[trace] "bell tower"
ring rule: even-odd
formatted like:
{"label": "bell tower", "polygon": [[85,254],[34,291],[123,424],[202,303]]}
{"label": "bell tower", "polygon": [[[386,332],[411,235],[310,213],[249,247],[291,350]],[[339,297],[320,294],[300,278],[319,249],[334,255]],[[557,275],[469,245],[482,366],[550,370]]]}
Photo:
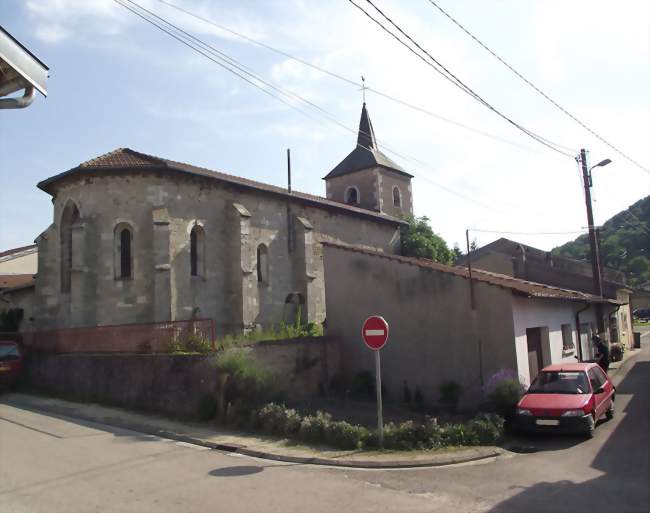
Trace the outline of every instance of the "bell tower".
{"label": "bell tower", "polygon": [[411,181],[412,175],[408,173],[379,150],[370,118],[364,101],[362,108],[356,147],[335,167],[324,177],[328,199],[349,204],[395,217],[405,217],[413,214]]}

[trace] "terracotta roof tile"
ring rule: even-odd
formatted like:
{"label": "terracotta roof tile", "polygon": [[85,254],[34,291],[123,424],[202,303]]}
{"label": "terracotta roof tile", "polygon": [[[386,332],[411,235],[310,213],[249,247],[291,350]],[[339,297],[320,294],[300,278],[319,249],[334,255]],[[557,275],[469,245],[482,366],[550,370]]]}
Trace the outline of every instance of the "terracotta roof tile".
{"label": "terracotta roof tile", "polygon": [[60,180],[70,175],[85,172],[108,171],[127,171],[140,168],[158,171],[168,171],[184,173],[221,181],[236,185],[303,201],[338,210],[345,211],[359,215],[397,224],[405,224],[403,220],[374,211],[330,200],[317,196],[296,191],[289,192],[284,188],[192,165],[137,152],[128,148],[120,148],[85,162],[76,167],[42,181],[38,184],[39,188],[51,194],[51,186]]}
{"label": "terracotta roof tile", "polygon": [[117,149],[82,163],[77,167],[86,169],[95,168],[102,168],[107,167],[114,168],[125,167],[129,168],[136,167],[147,167],[161,164],[160,159],[156,159],[155,157],[151,157],[128,150],[128,148],[119,148]]}
{"label": "terracotta roof tile", "polygon": [[0,289],[7,289],[17,287],[21,287],[33,284],[34,278],[32,274],[16,274],[14,275],[0,275]]}

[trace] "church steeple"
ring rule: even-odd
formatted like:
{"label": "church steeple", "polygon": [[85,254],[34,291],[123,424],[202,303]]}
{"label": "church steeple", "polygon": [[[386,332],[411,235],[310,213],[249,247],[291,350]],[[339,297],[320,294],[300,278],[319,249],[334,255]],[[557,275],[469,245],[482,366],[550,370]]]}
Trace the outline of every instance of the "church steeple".
{"label": "church steeple", "polygon": [[364,101],[362,108],[357,139],[357,144],[353,151],[325,176],[326,180],[334,177],[356,172],[365,169],[380,167],[390,170],[411,178],[413,176],[404,170],[380,151],[379,151],[372,124]]}
{"label": "church steeple", "polygon": [[359,128],[357,142],[358,145],[368,149],[377,149],[377,145],[372,124],[369,117],[365,101],[363,105],[359,124]]}
{"label": "church steeple", "polygon": [[390,159],[379,150],[373,127],[364,101],[361,112],[356,146],[340,163],[325,176],[328,199],[334,200],[394,216],[412,214],[411,175]]}

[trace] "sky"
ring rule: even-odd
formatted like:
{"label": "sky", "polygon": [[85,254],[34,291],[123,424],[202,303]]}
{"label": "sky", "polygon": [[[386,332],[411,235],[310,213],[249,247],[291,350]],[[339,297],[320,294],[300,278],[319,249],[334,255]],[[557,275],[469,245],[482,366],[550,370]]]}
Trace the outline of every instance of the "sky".
{"label": "sky", "polygon": [[[300,95],[328,113],[329,119],[311,107],[283,104],[161,32],[111,0],[0,0],[0,24],[49,66],[48,97],[39,96],[28,109],[0,111],[0,250],[29,244],[52,223],[51,197],[35,187],[38,182],[120,146],[285,187],[287,147],[292,149],[293,189],[325,196],[323,177],[354,148],[362,100],[360,87],[336,79],[182,13],[156,0],[137,1],[243,64],[266,80]],[[519,79],[426,0],[375,0],[376,4],[438,60],[486,100],[521,125],[566,148],[563,156],[531,139],[448,82],[364,16],[347,0],[270,0],[266,1],[166,0],[196,14],[356,82],[364,75],[367,86],[427,110],[438,117],[423,114],[367,90],[366,100],[380,149],[413,175],[414,214],[428,217],[434,230],[450,244],[464,244],[466,228],[480,246],[503,236],[547,250],[576,237],[587,225],[580,174],[573,156],[586,147],[592,165],[608,157],[613,164],[593,170],[594,217],[597,225],[650,193],[650,176],[566,116]],[[607,140],[646,168],[650,168],[650,3],[646,0],[601,1],[597,0],[435,0],[447,12],[549,96]],[[365,0],[354,0],[371,10]]]}

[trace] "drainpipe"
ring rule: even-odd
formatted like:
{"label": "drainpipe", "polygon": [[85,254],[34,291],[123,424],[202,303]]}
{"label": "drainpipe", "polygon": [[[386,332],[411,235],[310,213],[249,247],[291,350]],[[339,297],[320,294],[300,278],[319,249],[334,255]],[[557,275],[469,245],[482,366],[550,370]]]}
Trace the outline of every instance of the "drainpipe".
{"label": "drainpipe", "polygon": [[584,308],[576,312],[576,325],[578,336],[578,341],[577,339],[579,356],[579,361],[584,361],[583,357],[581,341],[580,322],[580,313],[581,313],[589,309],[591,305],[587,303]]}
{"label": "drainpipe", "polygon": [[18,109],[28,107],[32,103],[34,99],[35,91],[34,87],[30,85],[24,88],[25,92],[23,96],[16,98],[12,98],[0,99],[0,109]]}

